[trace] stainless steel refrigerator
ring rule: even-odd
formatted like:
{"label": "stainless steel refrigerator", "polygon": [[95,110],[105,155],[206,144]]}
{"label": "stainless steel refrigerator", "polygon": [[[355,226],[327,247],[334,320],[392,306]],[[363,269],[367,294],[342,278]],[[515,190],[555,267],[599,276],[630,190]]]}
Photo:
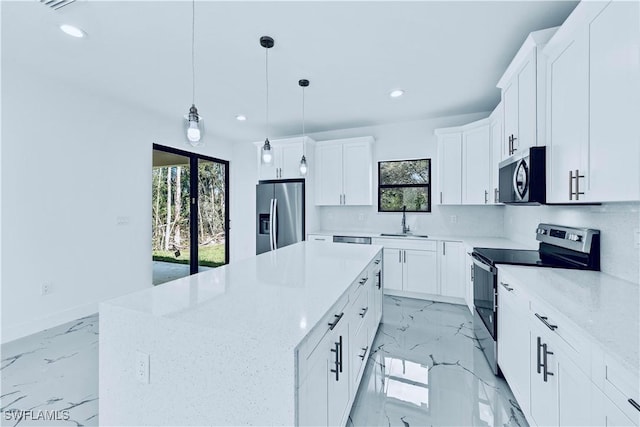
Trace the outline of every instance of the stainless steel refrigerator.
{"label": "stainless steel refrigerator", "polygon": [[304,219],[305,215],[304,200],[304,180],[290,180],[283,182],[269,182],[259,183],[256,187],[256,255],[289,245],[304,240]]}

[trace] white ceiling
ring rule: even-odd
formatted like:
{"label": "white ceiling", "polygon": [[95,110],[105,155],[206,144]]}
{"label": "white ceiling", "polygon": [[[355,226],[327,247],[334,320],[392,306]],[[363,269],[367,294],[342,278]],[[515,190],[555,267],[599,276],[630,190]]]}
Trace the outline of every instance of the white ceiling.
{"label": "white ceiling", "polygon": [[[570,1],[453,1],[293,2],[197,1],[196,6],[196,104],[204,118],[208,132],[232,141],[252,141],[264,138],[265,105],[264,49],[258,45],[259,36],[271,35],[277,45],[269,51],[272,137],[296,134],[301,132],[301,90],[296,81],[306,77],[312,82],[306,90],[307,132],[312,132],[491,110],[499,102],[500,94],[495,84],[529,32],[561,24],[578,2]],[[170,119],[185,115],[191,103],[191,1],[78,1],[56,12],[35,1],[2,2],[2,65],[34,70],[51,80],[62,79],[97,90]],[[78,25],[88,33],[87,39],[72,39],[57,28],[63,22]],[[387,94],[393,88],[404,88],[405,96],[392,100]],[[236,114],[248,115],[248,122],[235,121]]]}

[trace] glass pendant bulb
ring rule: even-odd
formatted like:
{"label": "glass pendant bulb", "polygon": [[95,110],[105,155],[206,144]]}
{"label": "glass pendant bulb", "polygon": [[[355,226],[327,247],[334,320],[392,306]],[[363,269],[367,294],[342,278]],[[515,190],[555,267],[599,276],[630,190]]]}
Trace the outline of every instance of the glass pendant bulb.
{"label": "glass pendant bulb", "polygon": [[303,155],[300,162],[299,167],[299,168],[301,175],[306,175],[308,171],[306,157]]}
{"label": "glass pendant bulb", "polygon": [[201,124],[201,118],[198,114],[197,108],[192,104],[189,110],[188,114],[185,118],[188,124],[186,133],[187,139],[192,145],[196,145],[200,142],[202,133]]}
{"label": "glass pendant bulb", "polygon": [[265,142],[262,149],[262,159],[265,164],[267,164],[271,163],[273,156],[272,157],[272,152],[269,140],[265,138]]}

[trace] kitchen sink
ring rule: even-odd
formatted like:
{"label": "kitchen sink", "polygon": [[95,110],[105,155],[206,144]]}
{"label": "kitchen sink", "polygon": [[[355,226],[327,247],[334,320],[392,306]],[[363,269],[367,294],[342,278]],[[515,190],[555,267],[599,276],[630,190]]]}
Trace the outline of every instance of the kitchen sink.
{"label": "kitchen sink", "polygon": [[405,237],[424,238],[428,238],[428,236],[426,235],[422,235],[407,233],[381,233],[380,236],[389,237]]}

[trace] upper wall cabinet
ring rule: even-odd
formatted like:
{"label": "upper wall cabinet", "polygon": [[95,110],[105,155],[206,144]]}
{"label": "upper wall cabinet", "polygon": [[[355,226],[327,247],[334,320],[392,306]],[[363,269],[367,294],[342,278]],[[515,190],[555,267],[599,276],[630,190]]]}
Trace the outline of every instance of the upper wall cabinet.
{"label": "upper wall cabinet", "polygon": [[486,118],[460,127],[438,129],[435,131],[438,141],[438,184],[439,192],[437,200],[443,205],[456,205],[465,204],[474,205],[493,204],[492,186],[491,135],[490,119]]}
{"label": "upper wall cabinet", "polygon": [[639,2],[581,2],[542,52],[547,56],[546,74],[547,82],[547,201],[553,203],[576,203],[630,201],[640,200],[640,127],[636,124],[640,113],[640,37]]}
{"label": "upper wall cabinet", "polygon": [[497,87],[502,89],[502,97],[504,132],[504,150],[502,154],[503,159],[533,146],[543,145],[539,139],[540,131],[544,128],[542,107],[538,102],[544,95],[544,62],[541,58],[541,49],[556,31],[557,27],[530,33],[498,83]]}
{"label": "upper wall cabinet", "polygon": [[373,160],[372,151],[373,137],[359,137],[339,140],[325,141],[318,143],[315,151],[316,155],[315,167],[316,171],[315,179],[316,187],[315,204],[327,206],[354,205],[373,205],[372,166]]}
{"label": "upper wall cabinet", "polygon": [[504,149],[505,145],[503,137],[504,132],[503,121],[503,106],[501,101],[491,114],[489,118],[490,122],[491,156],[491,161],[490,165],[491,169],[491,183],[490,187],[492,191],[490,195],[490,202],[493,204],[499,204],[499,164],[503,158]]}
{"label": "upper wall cabinet", "polygon": [[257,147],[258,175],[260,180],[296,179],[305,178],[300,172],[299,167],[301,158],[304,152],[309,164],[313,156],[311,152],[315,143],[311,138],[305,137],[304,142],[301,136],[296,138],[283,139],[271,141],[273,160],[269,163],[264,163],[261,156],[263,142],[255,143]]}

